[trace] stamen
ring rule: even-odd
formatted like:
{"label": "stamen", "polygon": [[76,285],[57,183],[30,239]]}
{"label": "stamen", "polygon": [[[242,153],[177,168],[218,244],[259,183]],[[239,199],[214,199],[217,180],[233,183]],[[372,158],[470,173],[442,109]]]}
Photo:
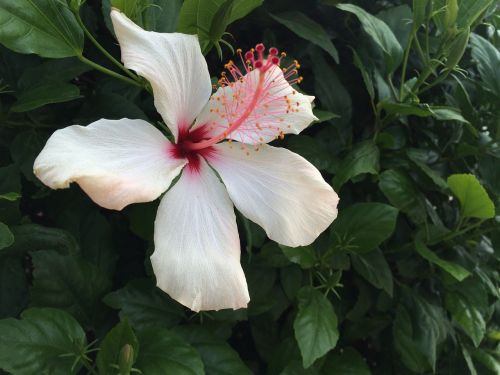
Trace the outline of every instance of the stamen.
{"label": "stamen", "polygon": [[[224,66],[229,74],[223,72],[218,82],[223,89],[214,95],[218,106],[210,110],[213,114],[224,121],[211,121],[205,125],[213,130],[220,129],[220,133],[209,139],[203,139],[196,142],[189,138],[184,141],[183,146],[186,150],[197,151],[208,148],[221,141],[228,138],[232,133],[239,129],[238,136],[241,140],[243,136],[251,138],[244,143],[253,143],[256,148],[270,138],[284,139],[284,126],[276,126],[276,124],[285,121],[280,117],[287,113],[299,112],[297,102],[290,96],[296,94],[295,90],[291,92],[290,85],[301,82],[302,77],[297,77],[300,64],[296,60],[287,68],[277,71],[271,68],[279,66],[286,53],[280,53],[276,47],[270,47],[266,56],[266,47],[260,42],[255,47],[243,54],[240,48],[236,50],[242,64],[242,70],[231,60]],[[263,119],[263,123],[259,123],[259,119]]]}

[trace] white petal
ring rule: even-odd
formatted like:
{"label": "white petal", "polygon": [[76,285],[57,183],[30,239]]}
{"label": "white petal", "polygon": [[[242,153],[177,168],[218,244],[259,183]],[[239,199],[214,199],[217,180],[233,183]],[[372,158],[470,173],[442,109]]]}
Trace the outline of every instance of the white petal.
{"label": "white petal", "polygon": [[311,243],[330,225],[337,215],[338,196],[324,180],[318,170],[304,158],[286,149],[264,145],[257,151],[247,148],[243,150],[239,144],[223,143],[215,146],[217,153],[210,159],[210,163],[220,175],[237,209],[248,218],[264,228],[269,238],[281,244],[289,246],[303,246]]}
{"label": "white petal", "polygon": [[186,159],[175,159],[171,154],[173,146],[161,132],[153,126],[142,120],[109,120],[101,119],[87,126],[74,125],[57,131],[52,135],[34,163],[34,172],[43,183],[54,189],[67,188],[71,182],[77,182],[86,193],[98,204],[106,208],[119,210],[131,203],[152,201],[161,195],[167,189],[186,163]]}
{"label": "white petal", "polygon": [[[298,134],[317,118],[313,114],[311,104],[315,97],[304,95],[293,89],[284,77],[283,72],[277,65],[266,71],[264,89],[257,104],[248,117],[237,130],[227,135],[228,138],[249,144],[260,144],[270,142],[283,134],[293,133]],[[221,87],[211,98],[195,122],[195,128],[205,125],[211,130],[210,137],[224,132],[230,124],[235,123],[250,105],[257,88],[260,74],[258,70],[253,70],[231,86]]]}
{"label": "white petal", "polygon": [[153,89],[154,94],[155,106],[177,140],[179,128],[188,128],[206,104],[212,91],[212,87],[207,65],[201,52],[198,40],[196,36],[177,33],[159,33],[146,31],[135,24],[123,14],[116,10],[112,10],[111,14],[114,30],[121,48],[122,60],[127,68],[132,69],[149,81]]}
{"label": "white petal", "polygon": [[233,206],[225,188],[205,161],[201,160],[199,170],[185,169],[179,180],[167,193],[161,202],[155,223],[155,251],[151,258],[158,286],[176,300],[194,311],[207,310],[216,310],[229,308],[236,309],[246,307],[249,299],[246,281],[240,262],[240,245]]}

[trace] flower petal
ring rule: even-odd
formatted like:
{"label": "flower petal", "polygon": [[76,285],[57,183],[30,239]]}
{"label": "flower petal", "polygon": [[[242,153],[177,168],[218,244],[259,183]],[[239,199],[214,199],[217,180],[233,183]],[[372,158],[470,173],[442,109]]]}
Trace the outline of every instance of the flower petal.
{"label": "flower petal", "polygon": [[[291,87],[285,78],[281,69],[275,65],[265,73],[265,79],[262,93],[251,113],[238,129],[227,135],[228,138],[249,144],[260,144],[269,142],[284,134],[291,133],[298,134],[317,118],[313,114],[311,104],[315,97],[301,94]],[[207,126],[210,130],[209,137],[222,133],[244,113],[250,107],[259,82],[259,70],[253,70],[237,81],[230,85],[219,88],[209,101],[197,119],[194,127]]]}
{"label": "flower petal", "polygon": [[127,68],[132,69],[149,81],[154,93],[155,106],[172,132],[176,140],[180,128],[188,128],[206,104],[212,92],[212,87],[207,65],[202,53],[196,36],[177,33],[159,33],[146,31],[135,24],[123,14],[117,10],[112,10],[111,14],[114,30],[121,48],[122,60]]}
{"label": "flower petal", "polygon": [[201,160],[198,170],[186,169],[179,180],[167,193],[161,202],[155,223],[155,251],[151,258],[158,286],[176,300],[194,311],[207,310],[216,310],[229,308],[236,309],[246,307],[249,299],[246,281],[240,262],[240,244],[233,207],[225,188],[204,160]]}
{"label": "flower petal", "polygon": [[217,152],[209,161],[221,176],[236,207],[242,214],[264,228],[269,238],[281,244],[289,246],[301,246],[310,244],[330,225],[337,215],[338,196],[324,180],[318,170],[304,158],[286,149],[263,145],[257,151],[246,148],[242,149],[238,144],[223,143],[215,146]]}
{"label": "flower petal", "polygon": [[170,152],[172,145],[158,129],[142,120],[109,120],[101,119],[87,126],[74,125],[57,131],[52,135],[34,163],[34,172],[43,183],[54,189],[67,188],[71,182],[77,182],[86,193],[98,204],[106,208],[119,210],[129,204],[154,200],[167,190],[173,180],[180,172],[187,160],[172,158]]}

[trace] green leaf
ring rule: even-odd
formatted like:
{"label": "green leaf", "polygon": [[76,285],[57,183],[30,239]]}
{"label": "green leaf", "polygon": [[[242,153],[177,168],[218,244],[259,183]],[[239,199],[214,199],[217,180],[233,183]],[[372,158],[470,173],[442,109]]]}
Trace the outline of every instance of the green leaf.
{"label": "green leaf", "polygon": [[472,351],[473,358],[478,362],[482,364],[485,368],[489,370],[496,375],[500,374],[500,359],[497,353],[494,352],[490,353],[485,350],[476,349]]}
{"label": "green leaf", "polygon": [[415,241],[415,247],[418,253],[425,259],[441,268],[452,276],[457,280],[462,281],[471,275],[471,273],[459,265],[442,259],[436,254],[429,249],[429,248],[419,241]]}
{"label": "green leaf", "polygon": [[12,110],[16,112],[23,112],[32,110],[48,104],[65,102],[81,97],[79,88],[68,82],[81,74],[90,70],[90,68],[75,58],[70,58],[66,59],[51,60],[25,70],[18,82],[16,92],[17,102],[13,105]]}
{"label": "green leaf", "polygon": [[398,306],[393,326],[394,346],[404,364],[414,372],[421,373],[429,369],[435,370],[438,345],[444,341],[448,332],[448,321],[446,317],[445,312],[440,306],[432,304],[414,292],[406,286],[402,286],[401,291],[403,305]]}
{"label": "green leaf", "polygon": [[426,164],[427,161],[424,159],[418,149],[408,149],[407,154],[408,158],[420,168],[434,183],[437,186],[442,190],[447,190],[448,186],[445,180],[433,169]]}
{"label": "green leaf", "polygon": [[219,338],[208,330],[198,325],[176,326],[173,331],[177,335],[182,338],[195,348],[199,352],[204,365],[205,375],[231,375],[235,374],[242,375],[248,375],[253,374],[243,362],[235,350],[224,340]]}
{"label": "green leaf", "polygon": [[416,184],[408,175],[402,172],[394,170],[385,170],[379,177],[379,187],[391,204],[409,216],[415,223],[420,224],[425,222],[427,214],[426,211],[425,198],[421,192],[417,189]]}
{"label": "green leaf", "polygon": [[163,292],[152,284],[150,280],[144,279],[138,279],[131,282],[124,287],[105,296],[104,301],[107,305],[115,309],[120,309],[120,317],[129,319],[134,327],[137,329],[148,327],[160,324],[168,328],[172,327],[180,321],[184,316],[183,310],[181,306],[175,302]]}
{"label": "green leaf", "polygon": [[15,192],[10,192],[8,193],[0,194],[0,200],[6,200],[12,202],[18,200],[21,196],[19,193]]}
{"label": "green leaf", "polygon": [[203,364],[199,355],[192,347],[183,340],[166,329],[156,327],[152,327],[136,332],[140,347],[140,351],[135,365],[134,366],[144,374],[159,375],[165,374],[188,375],[204,375]]}
{"label": "green leaf", "polygon": [[392,31],[394,35],[397,39],[403,49],[407,46],[409,37],[412,31],[413,26],[412,22],[413,16],[412,11],[409,6],[405,4],[405,5],[394,6],[383,10],[379,12],[376,16],[387,24]]}
{"label": "green leaf", "polygon": [[387,24],[378,18],[359,7],[353,4],[340,4],[336,6],[342,10],[352,13],[359,19],[364,30],[384,52],[386,62],[386,66],[389,73],[395,71],[401,62],[403,57],[403,50],[396,37]]}
{"label": "green leaf", "polygon": [[290,11],[288,12],[280,13],[275,15],[270,14],[271,17],[288,28],[290,30],[300,37],[320,47],[328,53],[333,58],[336,63],[339,63],[339,59],[338,52],[332,42],[330,37],[321,25],[308,17],[303,13],[295,11]]}
{"label": "green leaf", "polygon": [[498,97],[500,97],[500,72],[498,68],[498,61],[500,61],[500,51],[492,44],[489,41],[477,34],[471,34],[470,42],[472,49],[472,58],[476,61],[479,72],[481,76],[483,86]]}
{"label": "green leaf", "polygon": [[8,249],[9,253],[24,255],[29,252],[52,249],[62,254],[75,254],[79,252],[78,244],[72,235],[62,229],[45,227],[35,224],[26,224],[24,225],[11,227],[12,232],[16,240],[14,244]]}
{"label": "green leaf", "polygon": [[10,230],[8,226],[1,222],[0,223],[0,250],[1,250],[10,246],[14,241],[14,236]]}
{"label": "green leaf", "polygon": [[398,212],[396,208],[382,203],[358,203],[340,211],[338,217],[331,226],[333,245],[358,253],[367,252],[376,248],[384,241],[391,236],[395,228]]}
{"label": "green leaf", "polygon": [[[21,181],[19,168],[16,165],[12,164],[4,167],[0,167],[0,192],[12,192],[20,195],[21,189]],[[0,221],[1,221],[7,224],[17,224],[21,217],[19,209],[20,201],[7,201],[2,199],[0,202]]]}
{"label": "green leaf", "polygon": [[395,103],[386,101],[382,101],[377,104],[377,108],[385,110],[389,114],[394,114],[403,116],[414,115],[420,117],[432,117],[441,121],[456,121],[469,124],[469,122],[465,119],[457,108],[441,106],[431,106],[427,104],[418,104],[414,103],[410,104],[406,103]]}
{"label": "green leaf", "polygon": [[313,137],[304,135],[297,135],[289,138],[287,142],[287,146],[290,150],[295,152],[304,157],[320,170],[325,170],[329,168],[332,162],[332,158],[331,151],[322,143]]}
{"label": "green leaf", "polygon": [[300,264],[301,268],[306,269],[313,268],[316,263],[317,263],[317,259],[315,250],[313,246],[295,247],[296,248],[280,245],[280,247],[287,258],[293,263]]}
{"label": "green leaf", "polygon": [[39,86],[29,91],[19,94],[17,102],[12,107],[12,111],[17,112],[26,112],[43,106],[49,104],[60,103],[70,101],[76,99],[81,98],[80,91],[78,87],[74,85],[66,83],[53,83],[50,84]]}
{"label": "green leaf", "polygon": [[78,256],[68,255],[61,255],[54,251],[39,251],[31,254],[34,268],[34,282],[31,291],[32,304],[36,306],[47,306],[61,308],[71,313],[83,324],[88,327],[94,325],[97,319],[101,318],[100,300],[111,287],[111,281],[97,267]]}
{"label": "green leaf", "polygon": [[413,33],[415,33],[424,23],[427,17],[427,8],[429,1],[430,0],[413,0],[413,8],[412,6],[413,14]]}
{"label": "green leaf", "polygon": [[40,183],[33,173],[33,166],[35,159],[44,147],[47,137],[46,133],[33,130],[27,130],[29,131],[19,132],[10,145],[11,157],[27,179],[33,182]]}
{"label": "green leaf", "polygon": [[457,25],[459,29],[464,29],[472,26],[478,22],[489,6],[493,4],[494,0],[461,0],[460,2],[459,11],[457,19]]}
{"label": "green leaf", "polygon": [[[193,34],[198,34],[202,41],[210,38],[208,34],[215,20],[215,16],[221,7],[228,5],[226,0],[214,0],[210,1],[196,0],[186,0],[183,4],[180,13],[177,28],[178,32]],[[243,17],[262,4],[263,0],[235,0],[232,5],[230,16],[225,20],[224,30],[230,24]],[[219,35],[218,39],[223,35]],[[213,42],[217,41],[212,39]]]}
{"label": "green leaf", "polygon": [[393,277],[389,266],[381,250],[378,248],[367,253],[359,254],[352,253],[351,258],[354,269],[369,282],[374,286],[385,291],[391,296],[393,295]]}
{"label": "green leaf", "polygon": [[451,190],[461,203],[461,213],[463,217],[470,217],[484,219],[494,218],[495,214],[495,208],[493,203],[485,190],[474,175],[468,174],[456,174],[448,177],[447,182]]}
{"label": "green leaf", "polygon": [[360,56],[356,50],[352,49],[353,53],[353,62],[356,67],[360,70],[365,86],[370,97],[372,101],[375,99],[375,92],[372,75],[369,71],[367,67],[365,65],[362,58]]}
{"label": "green leaf", "polygon": [[415,334],[411,316],[406,308],[401,305],[397,308],[392,330],[394,341],[394,347],[401,356],[402,362],[411,370],[418,373],[423,373],[429,366],[426,356],[418,346],[413,339]]}
{"label": "green leaf", "polygon": [[337,328],[337,317],[331,304],[327,298],[319,291],[311,287],[304,287],[298,293],[297,297],[299,302],[297,315],[294,322],[295,337],[298,343],[302,356],[304,368],[310,367],[314,362],[336,346],[339,335]]}
{"label": "green leaf", "polygon": [[471,339],[476,347],[478,348],[486,332],[486,323],[480,311],[471,303],[458,293],[446,293],[445,302],[447,310],[451,313],[454,320],[465,332]]}
{"label": "green leaf", "polygon": [[341,126],[347,126],[351,120],[352,114],[352,102],[350,94],[341,82],[331,64],[328,64],[322,54],[316,53],[313,57],[313,68],[315,83],[314,85],[317,96],[322,105],[321,109],[326,109],[341,116],[334,122]]}
{"label": "green leaf", "polygon": [[28,301],[28,282],[22,262],[19,257],[9,256],[0,256],[0,318],[18,316],[25,307]]}
{"label": "green leaf", "polygon": [[371,372],[365,361],[358,351],[350,347],[344,349],[339,353],[332,354],[328,356],[322,368],[322,372],[326,374],[339,375],[371,375]]}
{"label": "green leaf", "polygon": [[[124,320],[107,333],[100,346],[96,361],[99,372],[100,375],[116,375],[116,369],[112,365],[119,365],[122,354],[125,350],[130,351],[130,359],[129,363],[131,367],[135,363],[139,349],[139,343],[134,333],[127,320]],[[127,347],[129,345],[131,349]]]}
{"label": "green leaf", "polygon": [[365,141],[357,144],[345,157],[338,168],[335,176],[332,181],[335,190],[339,191],[343,184],[352,178],[365,173],[374,174],[378,174],[379,168],[379,148],[371,141]]}
{"label": "green leaf", "polygon": [[75,359],[83,351],[86,341],[86,335],[75,319],[65,312],[56,309],[46,308],[33,308],[22,312],[22,320],[10,319],[0,320],[0,368],[17,375],[29,375],[40,374],[63,375],[76,374],[81,366],[79,364],[72,370],[72,365]]}
{"label": "green leaf", "polygon": [[0,0],[0,43],[17,52],[27,54],[34,53],[43,57],[54,58],[60,58],[81,55],[83,50],[84,36],[73,14],[65,2],[54,0]]}

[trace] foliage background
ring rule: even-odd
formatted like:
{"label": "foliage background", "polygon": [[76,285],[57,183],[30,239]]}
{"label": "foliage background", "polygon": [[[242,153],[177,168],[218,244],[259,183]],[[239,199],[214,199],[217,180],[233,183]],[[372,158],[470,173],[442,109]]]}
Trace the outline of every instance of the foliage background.
{"label": "foliage background", "polygon": [[341,196],[339,219],[312,245],[297,249],[281,247],[267,239],[259,227],[239,216],[243,263],[252,298],[248,310],[190,313],[155,287],[149,257],[153,249],[152,228],[158,202],[131,206],[120,212],[102,210],[76,186],[64,191],[49,191],[32,174],[33,161],[52,131],[75,123],[84,125],[101,118],[142,118],[154,123],[160,121],[145,82],[121,70],[91,41],[91,35],[117,60],[120,51],[109,27],[110,0],[0,0],[0,262],[0,369],[0,373],[31,374],[232,374],[500,374],[499,281],[500,231],[495,213],[500,205],[500,106],[500,14],[494,0],[361,0],[339,5],[339,1],[239,0],[112,0],[114,4],[150,31],[198,33],[214,78],[232,53],[227,43],[247,50],[260,41],[287,51],[289,58],[301,60],[302,90],[317,97],[315,110],[321,121],[300,134],[275,143],[299,153],[316,165]]}

